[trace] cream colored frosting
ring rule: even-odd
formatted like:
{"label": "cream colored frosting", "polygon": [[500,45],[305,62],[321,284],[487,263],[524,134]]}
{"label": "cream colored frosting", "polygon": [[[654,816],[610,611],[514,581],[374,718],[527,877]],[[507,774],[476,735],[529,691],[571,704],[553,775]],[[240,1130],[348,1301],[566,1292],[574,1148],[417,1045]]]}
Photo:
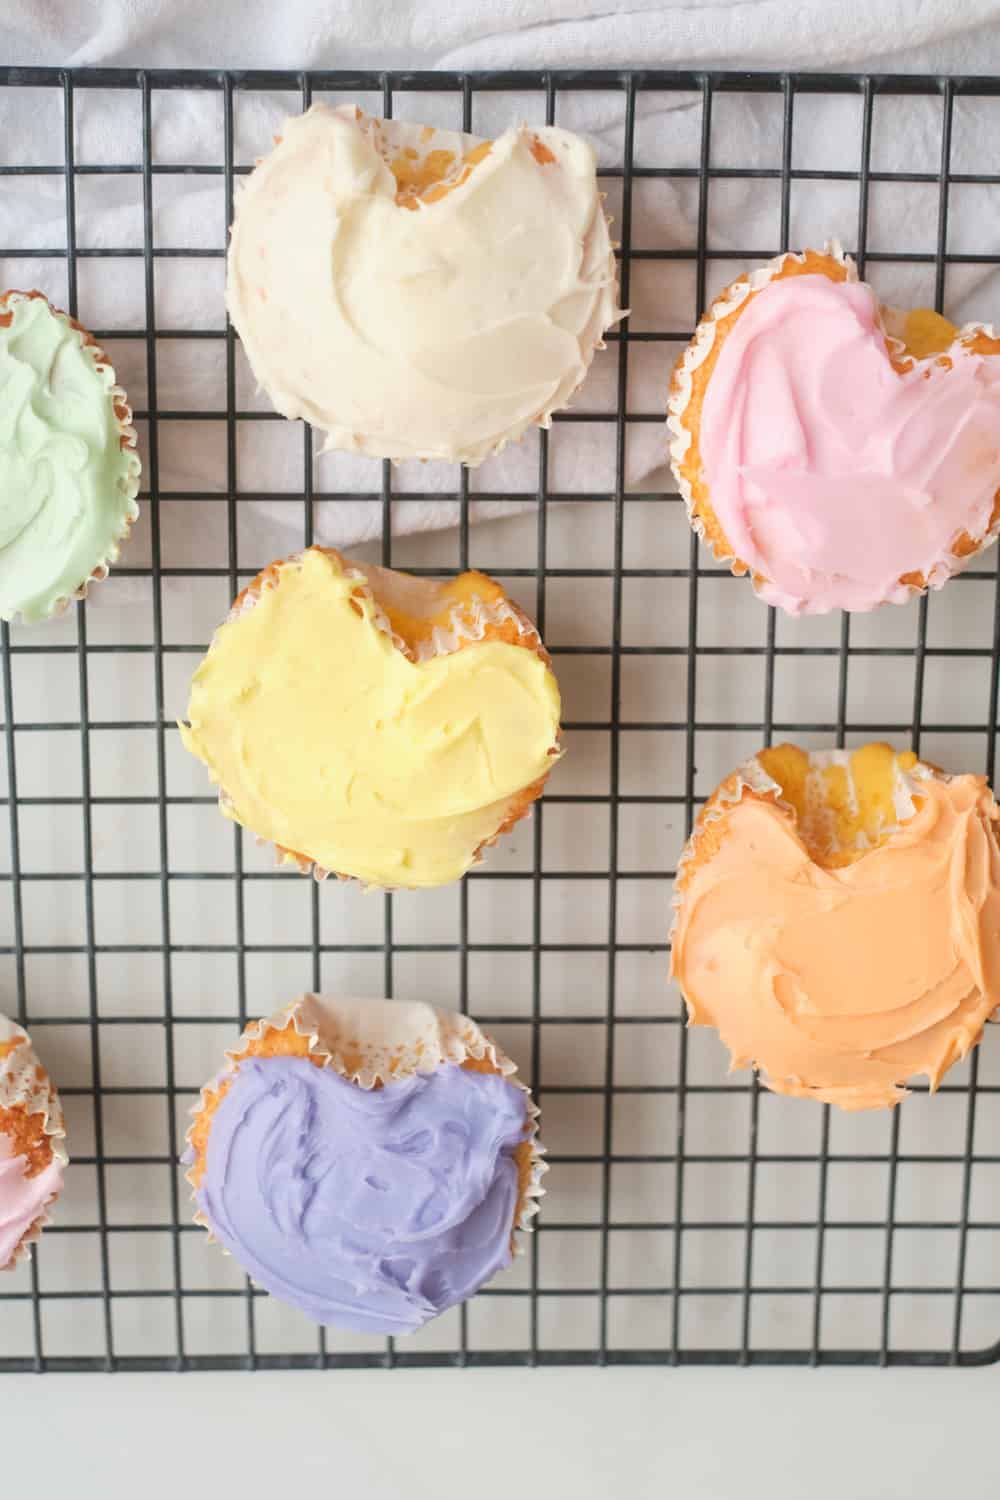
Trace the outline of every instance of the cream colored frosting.
{"label": "cream colored frosting", "polygon": [[227,302],[258,381],[284,416],[305,419],[328,434],[326,446],[394,459],[433,458],[476,464],[566,403],[582,380],[605,331],[617,318],[614,257],[598,192],[594,152],[583,140],[562,129],[510,129],[492,144],[449,132],[428,132],[433,144],[461,167],[449,184],[421,197],[412,191],[398,195],[399,182],[387,160],[397,151],[417,164],[426,159],[428,129],[392,121],[380,122],[320,104],[284,124],[277,148],[258,164],[238,198],[229,257]]}
{"label": "cream colored frosting", "polygon": [[732,1054],[732,1069],[756,1065],[771,1090],[860,1110],[890,1105],[904,1097],[906,1079],[925,1074],[936,1088],[946,1070],[979,1040],[984,1023],[1000,1003],[1000,849],[997,838],[998,808],[982,776],[940,777],[919,766],[901,789],[912,813],[879,842],[840,867],[828,868],[816,860],[799,835],[797,814],[757,765],[755,791],[742,776],[713,801],[682,862],[671,965],[687,1001],[690,1024],[715,1026]]}

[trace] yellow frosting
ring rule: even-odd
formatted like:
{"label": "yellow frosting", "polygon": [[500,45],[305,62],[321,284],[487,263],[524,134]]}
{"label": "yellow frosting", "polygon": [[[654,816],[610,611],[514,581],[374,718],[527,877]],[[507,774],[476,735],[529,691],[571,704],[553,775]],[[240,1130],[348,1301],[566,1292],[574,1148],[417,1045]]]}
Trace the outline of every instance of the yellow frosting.
{"label": "yellow frosting", "polygon": [[183,743],[205,763],[222,792],[222,809],[248,829],[322,867],[382,887],[436,886],[460,877],[506,821],[516,798],[551,769],[557,749],[560,703],[556,678],[533,649],[489,639],[422,661],[412,661],[390,639],[362,577],[348,576],[337,557],[312,548],[279,569],[276,584],[222,626],[194,677]]}

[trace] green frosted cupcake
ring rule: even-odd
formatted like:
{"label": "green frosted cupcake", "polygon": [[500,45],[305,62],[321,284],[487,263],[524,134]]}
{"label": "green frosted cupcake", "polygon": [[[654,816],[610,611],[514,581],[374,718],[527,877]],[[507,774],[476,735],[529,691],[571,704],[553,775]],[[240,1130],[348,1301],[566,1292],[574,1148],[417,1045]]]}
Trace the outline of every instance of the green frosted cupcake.
{"label": "green frosted cupcake", "polygon": [[89,333],[66,314],[55,310],[41,293],[11,291],[0,295],[0,620],[42,621],[65,606],[71,597],[83,597],[90,581],[105,578],[136,516],[140,468],[131,411],[108,358]]}

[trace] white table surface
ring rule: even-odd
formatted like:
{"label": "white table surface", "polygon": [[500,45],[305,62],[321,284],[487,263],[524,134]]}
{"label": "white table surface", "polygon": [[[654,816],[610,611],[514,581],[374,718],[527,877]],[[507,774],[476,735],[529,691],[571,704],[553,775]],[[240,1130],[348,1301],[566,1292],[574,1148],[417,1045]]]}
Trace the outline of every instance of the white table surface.
{"label": "white table surface", "polygon": [[[683,1500],[874,1500],[878,1497],[960,1496],[962,1500],[994,1500],[1000,1488],[1000,1454],[995,1433],[1000,1377],[995,1369],[933,1371],[668,1369],[603,1370],[394,1371],[247,1375],[10,1377],[0,1385],[5,1454],[1,1493],[9,1496],[46,1466],[46,1484],[34,1494],[98,1497],[175,1495],[187,1491],[238,1497],[289,1496],[292,1483],[318,1481],[321,1491],[378,1500],[501,1500],[513,1495],[634,1500],[668,1496]],[[35,1434],[27,1445],[9,1441],[18,1432]]]}

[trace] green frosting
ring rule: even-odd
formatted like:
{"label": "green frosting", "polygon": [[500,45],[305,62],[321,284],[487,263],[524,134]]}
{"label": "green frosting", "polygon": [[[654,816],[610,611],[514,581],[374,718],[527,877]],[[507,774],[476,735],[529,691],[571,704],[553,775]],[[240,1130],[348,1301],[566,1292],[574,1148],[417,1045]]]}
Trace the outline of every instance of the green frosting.
{"label": "green frosting", "polygon": [[64,314],[55,312],[43,298],[11,294],[0,302],[0,619],[42,620],[85,583],[94,571],[118,557],[118,544],[139,512],[136,499],[141,464],[133,447],[121,447],[123,427],[114,410],[115,374],[109,365],[95,363],[94,353]]}

